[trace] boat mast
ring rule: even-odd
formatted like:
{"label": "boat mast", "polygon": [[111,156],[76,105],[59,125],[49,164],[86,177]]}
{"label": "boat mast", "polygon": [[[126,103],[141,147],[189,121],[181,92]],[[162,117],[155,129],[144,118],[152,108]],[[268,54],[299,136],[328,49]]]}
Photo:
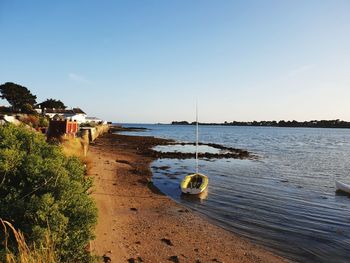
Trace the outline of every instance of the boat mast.
{"label": "boat mast", "polygon": [[196,172],[197,174],[199,170],[198,165],[198,145],[199,135],[198,120],[198,102],[196,102]]}

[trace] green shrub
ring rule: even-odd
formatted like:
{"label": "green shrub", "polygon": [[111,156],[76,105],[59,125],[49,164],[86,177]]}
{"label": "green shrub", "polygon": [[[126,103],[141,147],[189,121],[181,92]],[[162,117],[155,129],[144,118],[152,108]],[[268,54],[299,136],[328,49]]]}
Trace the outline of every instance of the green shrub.
{"label": "green shrub", "polygon": [[49,122],[48,118],[44,116],[40,116],[39,118],[38,125],[40,127],[47,127],[49,126]]}
{"label": "green shrub", "polygon": [[82,123],[81,122],[80,127],[94,127],[98,126],[98,124],[94,122],[84,122],[86,123]]}
{"label": "green shrub", "polygon": [[93,237],[93,230],[97,220],[97,210],[94,202],[87,192],[92,184],[91,180],[84,176],[84,166],[77,157],[66,157],[59,146],[47,144],[43,135],[22,128],[11,125],[0,126],[0,217],[12,223],[16,229],[20,229],[24,233],[29,244],[38,244],[44,241],[49,225],[58,258],[63,262],[88,262],[92,259],[85,249],[88,243]]}

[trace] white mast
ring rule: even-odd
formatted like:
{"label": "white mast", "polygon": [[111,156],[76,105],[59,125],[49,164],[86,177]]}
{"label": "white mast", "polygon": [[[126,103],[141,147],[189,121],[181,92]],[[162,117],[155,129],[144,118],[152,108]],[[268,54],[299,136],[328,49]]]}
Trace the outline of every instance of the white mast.
{"label": "white mast", "polygon": [[197,174],[199,170],[198,165],[198,145],[199,135],[198,120],[198,102],[196,102],[196,172]]}

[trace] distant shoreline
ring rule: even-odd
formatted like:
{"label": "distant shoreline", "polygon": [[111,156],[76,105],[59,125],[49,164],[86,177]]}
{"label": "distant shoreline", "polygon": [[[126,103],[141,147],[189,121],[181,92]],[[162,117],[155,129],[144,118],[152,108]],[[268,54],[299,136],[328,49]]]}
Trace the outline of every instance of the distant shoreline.
{"label": "distant shoreline", "polygon": [[[199,125],[220,126],[232,126],[255,127],[277,127],[284,128],[282,127],[295,128],[341,128],[350,129],[350,122],[348,122],[337,119],[338,120],[316,120],[300,122],[294,120],[292,121],[286,121],[282,120],[277,122],[278,121],[262,121],[244,122],[232,121],[234,122],[214,123],[203,123],[199,122]],[[173,121],[170,125],[195,125],[197,122],[177,121]]]}

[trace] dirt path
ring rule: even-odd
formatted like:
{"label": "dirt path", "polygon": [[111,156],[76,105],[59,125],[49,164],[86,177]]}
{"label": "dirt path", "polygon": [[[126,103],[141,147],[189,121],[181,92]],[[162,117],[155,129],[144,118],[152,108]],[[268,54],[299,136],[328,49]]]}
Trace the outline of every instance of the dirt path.
{"label": "dirt path", "polygon": [[241,262],[286,262],[286,260],[272,254],[231,233],[213,225],[192,212],[156,191],[148,187],[151,174],[149,166],[152,158],[143,155],[144,150],[160,142],[160,139],[143,137],[106,134],[89,147],[89,156],[93,164],[89,174],[95,178],[95,184],[93,196],[96,200],[99,211],[99,219],[96,231],[96,240],[91,243],[92,250],[99,256],[105,255],[105,262],[130,262]]}

